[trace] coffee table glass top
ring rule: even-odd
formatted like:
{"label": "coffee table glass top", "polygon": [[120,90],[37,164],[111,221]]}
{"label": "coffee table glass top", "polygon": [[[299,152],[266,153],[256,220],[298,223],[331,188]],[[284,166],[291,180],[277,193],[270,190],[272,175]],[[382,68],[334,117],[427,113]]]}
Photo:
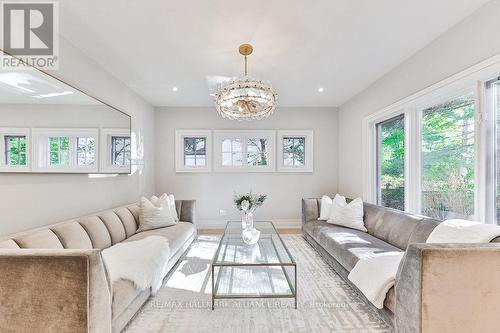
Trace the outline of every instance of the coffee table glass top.
{"label": "coffee table glass top", "polygon": [[254,222],[254,228],[260,231],[260,238],[256,244],[250,245],[244,242],[242,236],[242,227],[240,221],[230,221],[227,224],[216,254],[213,263],[215,265],[239,265],[243,266],[248,265],[294,265],[295,263],[290,253],[281,239],[277,231],[272,222],[268,221],[260,221]]}

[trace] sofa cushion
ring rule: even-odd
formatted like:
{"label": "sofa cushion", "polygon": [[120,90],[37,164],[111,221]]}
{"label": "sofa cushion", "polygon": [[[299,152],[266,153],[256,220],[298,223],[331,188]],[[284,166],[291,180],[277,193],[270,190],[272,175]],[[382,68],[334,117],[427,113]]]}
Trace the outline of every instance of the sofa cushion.
{"label": "sofa cushion", "polygon": [[75,222],[59,224],[51,228],[66,249],[92,249],[92,244],[90,239],[86,231],[80,224],[75,221]]}
{"label": "sofa cushion", "polygon": [[123,224],[119,218],[117,214],[112,211],[107,211],[98,215],[101,220],[103,221],[107,228],[111,237],[111,244],[115,244],[122,241],[126,238],[126,233],[125,228]]}
{"label": "sofa cushion", "polygon": [[6,240],[0,241],[0,249],[13,249],[20,248],[18,244],[13,240],[12,239],[8,239]]}
{"label": "sofa cushion", "polygon": [[129,237],[136,233],[137,229],[137,225],[134,217],[130,211],[130,210],[125,207],[123,207],[115,210],[114,211],[116,214],[120,219],[125,229],[126,233],[126,237]]}
{"label": "sofa cushion", "polygon": [[131,204],[133,205],[128,205],[126,208],[131,212],[134,217],[136,224],[137,228],[139,225],[139,220],[140,208],[138,204]]}
{"label": "sofa cushion", "polygon": [[409,242],[412,233],[416,226],[421,222],[423,218],[400,211],[370,204],[365,203],[364,208],[364,221],[369,234],[403,250],[405,250]]}
{"label": "sofa cushion", "polygon": [[88,216],[90,217],[85,217],[78,220],[80,224],[85,230],[89,236],[91,240],[93,248],[103,249],[107,248],[111,246],[111,237],[109,233],[107,228],[104,223],[99,217],[95,216]]}
{"label": "sofa cushion", "polygon": [[155,235],[162,236],[167,238],[169,242],[169,247],[172,255],[196,232],[196,228],[192,223],[186,222],[178,222],[177,224],[172,226],[150,230],[145,231],[137,233],[131,237],[126,240],[126,242],[129,241],[139,240],[149,236]]}
{"label": "sofa cushion", "polygon": [[43,229],[35,231],[17,237],[13,240],[22,248],[37,249],[35,248],[46,249],[59,248],[63,248],[62,244],[56,235],[49,229]]}
{"label": "sofa cushion", "polygon": [[346,270],[351,271],[360,258],[374,254],[389,252],[402,252],[400,249],[377,238],[371,235],[361,231],[343,227],[332,225],[322,221],[312,221],[306,223],[304,226],[305,231],[309,233],[323,248],[339,262]]}

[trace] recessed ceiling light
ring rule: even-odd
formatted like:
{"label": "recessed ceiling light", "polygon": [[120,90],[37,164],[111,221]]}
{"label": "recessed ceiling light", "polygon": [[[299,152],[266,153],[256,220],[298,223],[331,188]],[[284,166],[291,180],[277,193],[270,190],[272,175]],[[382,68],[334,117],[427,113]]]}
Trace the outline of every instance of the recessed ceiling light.
{"label": "recessed ceiling light", "polygon": [[323,87],[319,87],[318,90],[318,92],[322,93],[323,91],[324,93],[324,88]]}
{"label": "recessed ceiling light", "polygon": [[172,91],[175,92],[179,91],[178,90],[178,87],[174,86],[173,88],[172,86]]}

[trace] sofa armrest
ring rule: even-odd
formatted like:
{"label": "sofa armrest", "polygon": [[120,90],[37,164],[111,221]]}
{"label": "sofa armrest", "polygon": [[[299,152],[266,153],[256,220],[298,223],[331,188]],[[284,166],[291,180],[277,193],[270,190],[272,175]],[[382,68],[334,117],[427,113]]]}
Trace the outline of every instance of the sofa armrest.
{"label": "sofa armrest", "polygon": [[310,221],[315,221],[319,218],[320,210],[320,205],[321,199],[313,198],[303,198],[302,201],[302,225]]}
{"label": "sofa armrest", "polygon": [[498,330],[498,310],[500,306],[500,244],[410,244],[400,266],[396,282],[396,288],[395,325],[398,332],[493,332]]}
{"label": "sofa armrest", "polygon": [[176,200],[176,205],[178,208],[179,217],[180,221],[187,222],[189,222],[195,224],[196,220],[196,200]]}
{"label": "sofa armrest", "polygon": [[111,332],[111,298],[104,266],[99,250],[41,249],[1,249],[0,257],[0,332]]}

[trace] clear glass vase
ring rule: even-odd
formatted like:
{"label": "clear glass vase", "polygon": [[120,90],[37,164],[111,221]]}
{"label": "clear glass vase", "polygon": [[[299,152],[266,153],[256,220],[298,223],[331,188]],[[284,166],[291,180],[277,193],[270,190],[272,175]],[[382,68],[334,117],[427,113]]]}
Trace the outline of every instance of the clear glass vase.
{"label": "clear glass vase", "polygon": [[251,212],[246,212],[242,217],[242,229],[245,230],[249,229],[253,229],[254,220],[253,219],[253,213]]}

